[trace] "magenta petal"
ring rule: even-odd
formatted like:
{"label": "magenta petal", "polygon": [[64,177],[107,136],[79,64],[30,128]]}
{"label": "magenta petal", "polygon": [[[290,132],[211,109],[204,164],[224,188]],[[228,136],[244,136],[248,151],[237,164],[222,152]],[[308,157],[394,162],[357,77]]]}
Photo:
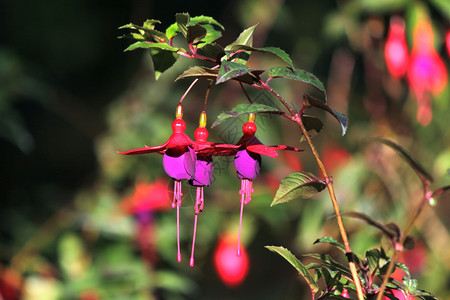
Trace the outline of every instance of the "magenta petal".
{"label": "magenta petal", "polygon": [[213,178],[213,164],[212,157],[208,155],[198,155],[196,162],[195,170],[195,174],[193,180],[190,181],[190,184],[196,186],[208,186],[212,184]]}
{"label": "magenta petal", "polygon": [[190,147],[177,147],[167,149],[163,157],[163,163],[164,169],[168,176],[176,180],[188,180],[193,178],[195,171],[195,166],[196,158],[195,151]]}
{"label": "magenta petal", "polygon": [[248,179],[253,180],[258,177],[261,163],[261,156],[258,154],[250,152],[244,149],[237,152],[234,162],[238,177],[242,179]]}

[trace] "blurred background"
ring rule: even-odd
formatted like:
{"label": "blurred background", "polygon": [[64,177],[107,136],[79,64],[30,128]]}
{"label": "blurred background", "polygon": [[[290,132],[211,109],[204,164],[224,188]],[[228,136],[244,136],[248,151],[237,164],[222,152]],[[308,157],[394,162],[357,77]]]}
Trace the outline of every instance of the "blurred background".
{"label": "blurred background", "polygon": [[[298,257],[305,253],[334,251],[323,245],[312,245],[321,236],[339,237],[328,194],[323,192],[315,198],[269,207],[281,179],[293,171],[305,170],[319,175],[309,149],[300,154],[282,153],[278,159],[264,158],[261,175],[254,185],[254,198],[244,209],[243,245],[246,253],[235,267],[229,249],[235,249],[239,212],[239,182],[230,158],[215,158],[214,184],[205,190],[205,209],[199,216],[194,269],[189,267],[194,211],[195,190],[186,183],[181,214],[182,263],[176,263],[176,213],[170,208],[172,182],[165,176],[160,155],[120,156],[115,152],[164,143],[170,134],[176,105],[191,81],[173,81],[193,63],[182,58],[155,82],[150,55],[145,51],[123,52],[130,42],[116,37],[124,33],[117,27],[130,23],[140,24],[147,19],[162,20],[157,29],[163,30],[173,23],[177,12],[211,16],[227,28],[219,43],[224,46],[233,41],[243,29],[259,23],[255,32],[254,47],[277,46],[288,52],[297,67],[316,74],[326,86],[330,107],[349,116],[350,122],[347,134],[342,138],[337,120],[323,116],[325,130],[313,138],[333,179],[342,211],[362,211],[382,223],[395,222],[402,228],[423,194],[420,180],[390,148],[364,142],[371,137],[386,137],[400,144],[435,177],[434,188],[450,184],[450,152],[448,67],[450,63],[450,6],[446,0],[415,1],[409,0],[313,1],[251,0],[229,1],[122,1],[52,0],[23,2],[6,0],[0,3],[0,157],[2,170],[0,174],[0,299],[307,299],[309,292],[306,284],[286,261],[265,249],[265,245],[286,246]],[[416,239],[416,247],[400,257],[410,268],[420,287],[443,299],[450,297],[450,213],[448,192],[437,199],[434,207],[427,206],[412,231]],[[284,144],[306,148],[297,129],[283,119],[257,116],[258,138],[266,144]],[[207,110],[210,126],[219,113],[247,100],[238,86],[232,82],[212,87]],[[345,218],[353,251],[360,254],[381,244],[379,232],[359,220]],[[203,81],[194,87],[184,102],[187,132],[191,137],[201,111],[207,83]],[[210,131],[210,140],[233,143],[239,139],[244,118],[222,123]],[[300,103],[303,92],[315,92],[301,83],[273,80],[274,87],[290,102]],[[272,57],[257,55],[250,60],[251,67],[269,68],[281,63]],[[246,87],[255,102],[277,105],[270,96]],[[339,254],[332,252],[336,260],[345,260]]]}

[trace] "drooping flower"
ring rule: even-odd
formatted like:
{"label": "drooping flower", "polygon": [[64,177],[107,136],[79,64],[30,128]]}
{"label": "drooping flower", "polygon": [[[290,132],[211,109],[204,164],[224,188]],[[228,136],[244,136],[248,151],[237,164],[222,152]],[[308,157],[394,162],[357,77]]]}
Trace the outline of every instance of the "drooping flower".
{"label": "drooping flower", "polygon": [[237,172],[237,176],[241,179],[241,188],[239,192],[241,196],[240,221],[237,251],[237,255],[240,256],[240,243],[242,223],[243,211],[244,204],[248,204],[251,200],[251,196],[254,191],[252,187],[252,183],[259,175],[261,163],[261,155],[269,156],[275,158],[279,156],[276,150],[287,150],[300,151],[299,149],[283,145],[271,146],[267,146],[263,144],[257,139],[255,135],[257,128],[255,122],[256,114],[250,113],[247,121],[242,128],[244,134],[238,142],[237,144],[239,148],[235,156],[234,164]]}
{"label": "drooping flower", "polygon": [[402,18],[398,16],[395,16],[391,18],[387,39],[385,45],[384,51],[386,63],[389,72],[393,77],[400,78],[406,73],[408,66],[408,49],[405,37],[405,27],[404,22]]}
{"label": "drooping flower", "polygon": [[432,118],[430,93],[434,95],[440,94],[444,89],[447,83],[447,72],[445,64],[434,48],[434,34],[431,25],[428,21],[423,20],[418,22],[414,29],[413,36],[413,46],[410,63],[408,71],[408,79],[410,87],[418,102],[417,119],[424,126],[428,125]]}
{"label": "drooping flower", "polygon": [[235,250],[234,246],[237,238],[233,235],[228,234],[220,237],[216,248],[214,252],[214,264],[216,271],[223,283],[229,287],[237,287],[243,282],[247,275],[249,270],[249,259],[248,254],[245,248],[246,247],[242,247],[240,257],[236,256]]}
{"label": "drooping flower", "polygon": [[[196,233],[198,214],[203,210],[204,204],[204,194],[203,187],[211,185],[213,178],[213,162],[211,154],[198,154],[196,164],[194,177],[188,182],[192,185],[196,187],[195,215],[194,220],[194,226],[192,246],[190,261],[190,266],[193,267],[194,263],[194,253]],[[203,111],[200,117],[199,127],[195,130],[194,134],[197,150],[209,148],[213,144],[207,141],[208,136],[208,132],[206,128],[206,123],[207,119],[205,111]]]}
{"label": "drooping flower", "polygon": [[189,180],[194,178],[196,159],[196,154],[194,148],[194,142],[184,133],[186,125],[182,118],[183,114],[183,108],[181,104],[178,104],[176,112],[176,118],[172,123],[172,128],[173,132],[166,143],[159,146],[141,148],[117,153],[125,155],[134,155],[152,153],[158,153],[163,154],[163,163],[164,169],[168,176],[174,180],[174,194],[172,202],[172,208],[177,208],[177,261],[181,262],[179,222],[180,210],[182,194],[182,188],[181,180]]}

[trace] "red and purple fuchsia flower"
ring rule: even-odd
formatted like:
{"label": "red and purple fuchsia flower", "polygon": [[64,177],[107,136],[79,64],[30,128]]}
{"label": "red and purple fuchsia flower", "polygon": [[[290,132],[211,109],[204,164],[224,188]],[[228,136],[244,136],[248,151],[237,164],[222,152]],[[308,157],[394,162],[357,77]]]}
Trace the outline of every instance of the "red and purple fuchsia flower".
{"label": "red and purple fuchsia flower", "polygon": [[237,255],[240,256],[240,244],[242,224],[243,210],[244,204],[248,204],[251,200],[252,194],[254,191],[252,186],[254,181],[259,175],[261,163],[261,155],[277,158],[278,154],[275,150],[285,150],[300,151],[299,149],[283,145],[271,146],[266,146],[259,141],[255,135],[257,128],[255,123],[256,113],[250,113],[248,117],[248,121],[243,125],[242,129],[244,134],[238,142],[237,144],[239,148],[235,156],[234,164],[237,172],[237,176],[241,179],[241,188],[239,192],[241,196],[240,218],[238,242],[237,251]]}
{"label": "red and purple fuchsia flower", "polygon": [[243,135],[236,145],[215,143],[207,141],[208,133],[206,126],[207,117],[205,111],[201,112],[199,126],[194,132],[195,142],[184,133],[186,125],[182,118],[183,114],[183,108],[180,102],[177,107],[176,118],[172,123],[172,134],[166,142],[159,146],[140,148],[118,153],[124,155],[135,155],[153,153],[163,154],[163,164],[165,172],[174,180],[174,194],[172,202],[172,208],[177,208],[177,261],[181,262],[180,239],[180,208],[182,201],[182,180],[188,180],[190,184],[196,188],[195,214],[192,247],[190,261],[190,266],[194,266],[194,252],[198,214],[204,209],[204,193],[203,188],[212,184],[213,178],[213,156],[235,156],[234,162],[238,177],[242,180],[240,192],[241,200],[239,234],[238,238],[237,255],[240,256],[240,240],[242,224],[243,207],[250,202],[253,191],[252,182],[258,177],[261,164],[261,155],[277,158],[277,150],[285,150],[300,151],[299,149],[283,145],[267,146],[261,143],[256,137],[255,113],[250,113],[248,120],[243,126]]}

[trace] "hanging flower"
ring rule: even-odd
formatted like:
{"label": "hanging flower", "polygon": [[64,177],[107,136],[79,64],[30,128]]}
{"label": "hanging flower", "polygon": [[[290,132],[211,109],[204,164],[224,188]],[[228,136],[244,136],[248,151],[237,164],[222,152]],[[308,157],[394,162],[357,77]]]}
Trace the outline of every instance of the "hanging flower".
{"label": "hanging flower", "polygon": [[240,256],[240,242],[242,223],[243,210],[244,204],[248,204],[251,200],[251,196],[254,191],[252,187],[252,182],[258,177],[261,164],[261,155],[269,156],[275,158],[279,156],[276,150],[287,150],[300,151],[299,149],[283,145],[273,146],[267,146],[263,144],[257,139],[255,135],[257,128],[255,122],[256,114],[250,113],[247,121],[243,126],[243,135],[237,144],[239,148],[235,156],[234,164],[237,172],[237,176],[241,179],[241,188],[239,192],[241,196],[240,221],[237,251],[237,255]]}
{"label": "hanging flower", "polygon": [[194,148],[194,142],[184,133],[186,125],[182,118],[183,114],[183,108],[181,104],[177,105],[176,118],[172,123],[172,127],[173,133],[163,145],[152,147],[147,147],[131,150],[124,152],[118,152],[119,154],[128,155],[134,155],[152,153],[158,153],[163,154],[163,163],[164,169],[168,176],[174,180],[174,194],[172,202],[172,208],[177,208],[177,261],[181,262],[179,223],[180,208],[182,195],[181,184],[181,180],[189,180],[194,178],[196,159],[196,154]]}
{"label": "hanging flower", "polygon": [[245,279],[248,273],[249,269],[249,259],[248,254],[244,246],[241,250],[241,256],[236,256],[234,246],[236,241],[236,237],[232,235],[225,235],[219,238],[218,244],[214,252],[214,265],[217,273],[224,284],[229,287],[236,287],[240,285]]}
{"label": "hanging flower", "polygon": [[397,78],[401,78],[406,73],[408,66],[408,49],[405,37],[405,27],[404,22],[402,18],[397,16],[391,18],[387,39],[384,50],[385,58],[387,67],[389,72],[393,77]]}
{"label": "hanging flower", "polygon": [[448,56],[450,57],[450,30],[448,30],[445,37],[445,43]]}
{"label": "hanging flower", "polygon": [[408,79],[411,89],[417,100],[418,104],[417,119],[424,126],[428,125],[432,118],[430,93],[434,95],[440,94],[445,88],[447,81],[447,72],[445,64],[433,46],[434,38],[433,30],[430,23],[426,21],[419,21],[414,29],[413,36],[413,46],[410,65],[408,71]]}

